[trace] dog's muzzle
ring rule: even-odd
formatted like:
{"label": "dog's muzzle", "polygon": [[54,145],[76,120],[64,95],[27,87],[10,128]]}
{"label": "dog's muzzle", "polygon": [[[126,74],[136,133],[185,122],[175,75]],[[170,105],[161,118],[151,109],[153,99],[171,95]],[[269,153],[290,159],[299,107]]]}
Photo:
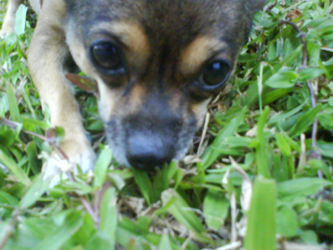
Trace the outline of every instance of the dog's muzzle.
{"label": "dog's muzzle", "polygon": [[157,167],[162,167],[165,163],[169,163],[174,159],[179,160],[183,158],[191,144],[196,128],[196,120],[192,118],[184,120],[180,115],[165,110],[157,115],[153,112],[149,114],[145,112],[140,114],[123,117],[113,116],[110,121],[106,123],[106,130],[109,144],[113,152],[115,159],[120,165],[131,166],[137,169],[148,171],[152,171]]}

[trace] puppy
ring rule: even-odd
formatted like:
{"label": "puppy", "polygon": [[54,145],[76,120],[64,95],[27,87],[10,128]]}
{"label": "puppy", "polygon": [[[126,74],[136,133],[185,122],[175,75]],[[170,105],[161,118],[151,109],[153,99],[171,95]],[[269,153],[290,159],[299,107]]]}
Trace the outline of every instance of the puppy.
{"label": "puppy", "polygon": [[[253,14],[264,6],[264,0],[76,0],[44,0],[37,24],[28,53],[29,71],[42,99],[50,108],[52,126],[62,126],[66,132],[61,147],[73,164],[79,164],[85,172],[94,166],[95,155],[86,136],[78,106],[73,96],[69,81],[65,77],[66,70],[65,66],[68,59],[72,59],[85,74],[97,82],[100,97],[98,101],[100,115],[104,123],[108,141],[115,158],[120,164],[146,170],[150,170],[174,159],[182,159],[190,147],[194,134],[201,126],[211,99],[221,91],[235,68],[238,53],[247,40],[251,28]],[[10,0],[9,5],[13,2],[20,1]]]}

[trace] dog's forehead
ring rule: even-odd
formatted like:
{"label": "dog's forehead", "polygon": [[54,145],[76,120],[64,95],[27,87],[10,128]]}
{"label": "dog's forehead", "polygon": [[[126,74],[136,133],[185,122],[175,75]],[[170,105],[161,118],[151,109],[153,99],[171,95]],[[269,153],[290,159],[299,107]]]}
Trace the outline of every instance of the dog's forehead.
{"label": "dog's forehead", "polygon": [[246,1],[242,0],[140,0],[97,0],[93,1],[87,0],[67,0],[70,15],[74,16],[76,22],[81,24],[81,27],[88,29],[102,19],[119,22],[124,21],[135,21],[141,24],[145,29],[148,35],[157,41],[162,41],[166,37],[170,39],[187,41],[199,33],[204,33],[206,32],[211,34],[231,31],[248,18],[245,12],[247,8],[245,6]]}
{"label": "dog's forehead", "polygon": [[184,63],[184,72],[194,72],[217,49],[224,47],[227,52],[227,58],[233,63],[240,47],[243,45],[251,23],[248,5],[245,0],[125,0],[97,0],[93,1],[83,0],[67,0],[71,20],[75,20],[76,32],[80,32],[87,47],[96,37],[96,30],[105,30],[112,33],[127,45],[136,53],[131,54],[140,61],[149,55],[153,55],[152,60],[161,64],[168,62],[174,66],[177,59]]}
{"label": "dog's forehead", "polygon": [[182,40],[189,40],[201,33],[212,33],[214,30],[220,33],[222,28],[227,26],[219,24],[224,23],[229,23],[229,27],[233,26],[234,23],[239,11],[234,11],[235,8],[240,7],[237,3],[227,4],[228,1],[216,1],[212,0],[208,1],[197,0],[189,1],[184,1],[147,1],[148,3],[144,9],[145,13],[141,20],[146,29],[152,37],[156,37],[156,40],[160,41],[166,38],[173,39],[177,41]]}

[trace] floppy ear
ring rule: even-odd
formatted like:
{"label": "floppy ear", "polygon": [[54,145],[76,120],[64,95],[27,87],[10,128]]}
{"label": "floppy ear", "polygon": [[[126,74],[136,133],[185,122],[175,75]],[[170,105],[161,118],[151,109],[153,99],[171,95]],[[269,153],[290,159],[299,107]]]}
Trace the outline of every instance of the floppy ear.
{"label": "floppy ear", "polygon": [[250,14],[254,15],[257,11],[262,10],[265,5],[268,1],[269,0],[247,0],[246,3],[248,9],[250,13]]}

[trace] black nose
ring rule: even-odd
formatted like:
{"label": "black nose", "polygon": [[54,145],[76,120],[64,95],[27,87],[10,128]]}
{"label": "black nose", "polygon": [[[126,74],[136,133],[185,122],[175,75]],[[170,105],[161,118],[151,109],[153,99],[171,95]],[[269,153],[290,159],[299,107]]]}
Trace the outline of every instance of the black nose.
{"label": "black nose", "polygon": [[161,167],[165,163],[169,163],[173,158],[173,150],[172,143],[167,139],[163,139],[156,135],[151,134],[147,135],[137,134],[138,135],[133,135],[128,139],[127,152],[126,156],[129,162],[134,168],[142,170],[151,171],[155,169],[155,167]]}

